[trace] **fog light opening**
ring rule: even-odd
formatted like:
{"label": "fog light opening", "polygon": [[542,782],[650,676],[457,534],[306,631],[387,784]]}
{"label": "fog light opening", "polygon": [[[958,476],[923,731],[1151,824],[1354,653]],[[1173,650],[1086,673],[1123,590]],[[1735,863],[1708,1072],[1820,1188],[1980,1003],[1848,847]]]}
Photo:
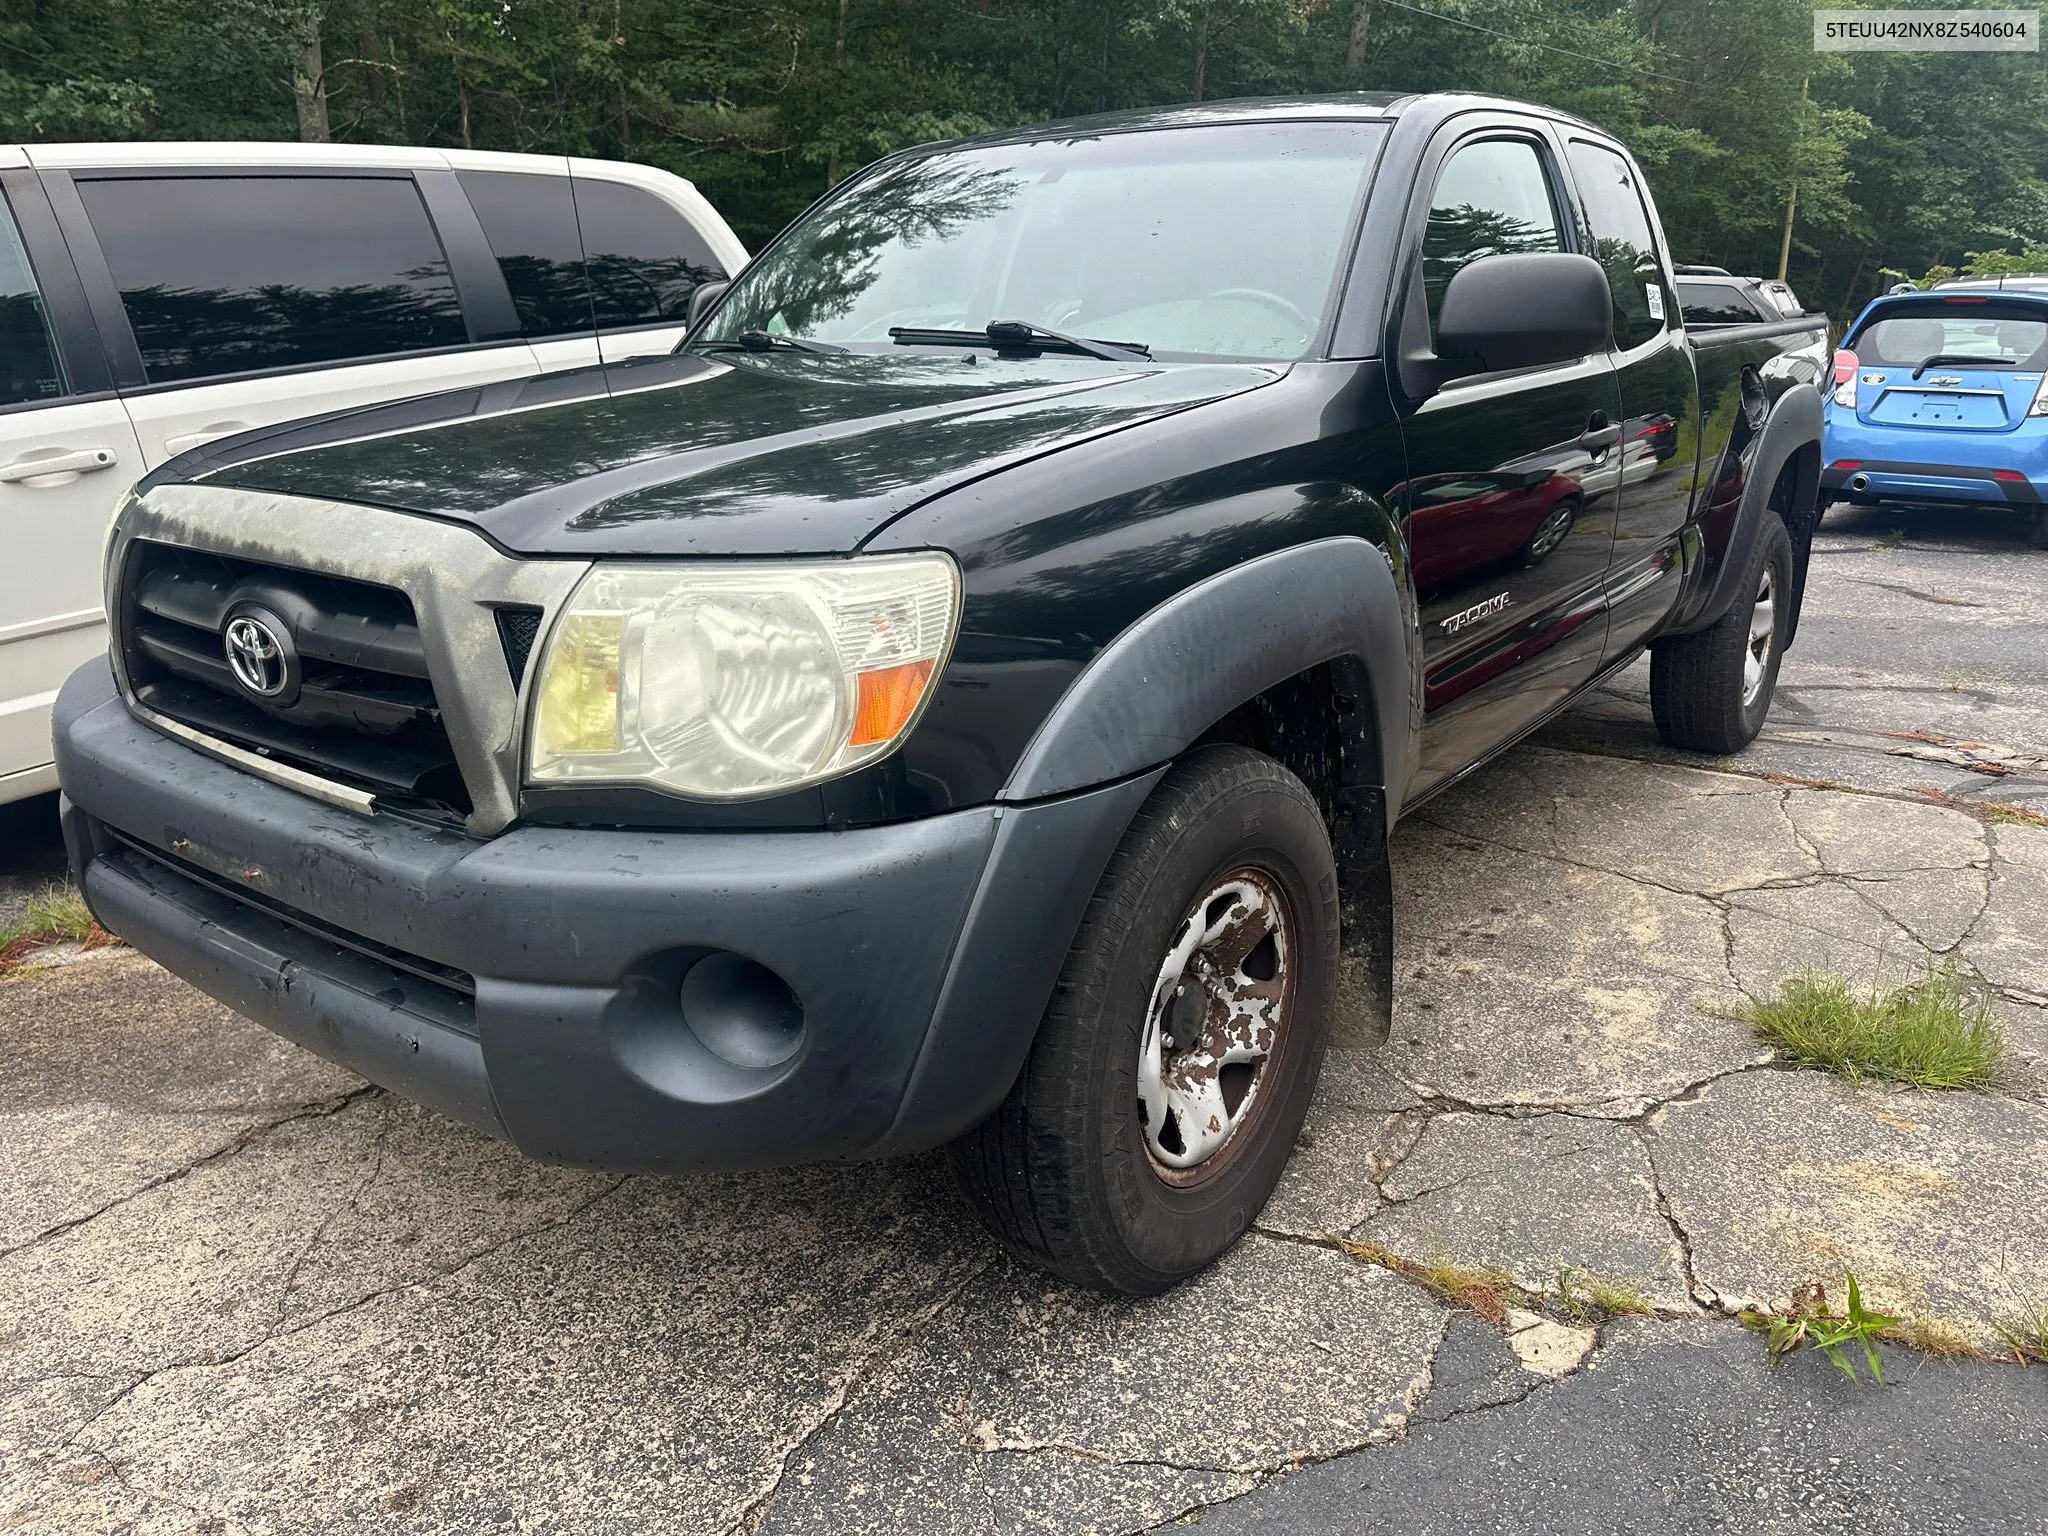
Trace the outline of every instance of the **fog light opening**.
{"label": "fog light opening", "polygon": [[767,967],[735,953],[717,952],[698,960],[682,978],[678,1000],[685,1024],[708,1051],[735,1066],[759,1070],[778,1066],[793,1057],[801,1044],[804,1020],[801,1004],[785,982]]}

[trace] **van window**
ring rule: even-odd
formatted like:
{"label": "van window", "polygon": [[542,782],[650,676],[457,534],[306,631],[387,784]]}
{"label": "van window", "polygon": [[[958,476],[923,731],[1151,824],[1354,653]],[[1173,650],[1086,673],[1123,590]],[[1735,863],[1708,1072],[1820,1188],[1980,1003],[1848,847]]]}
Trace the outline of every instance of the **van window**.
{"label": "van window", "polygon": [[1613,302],[1615,348],[1623,350],[1638,346],[1661,334],[1676,316],[1664,280],[1651,223],[1632,169],[1621,156],[1601,146],[1574,139],[1569,146],[1570,163],[1586,208],[1593,244],[1590,252],[1606,271]]}
{"label": "van window", "polygon": [[701,236],[679,213],[642,188],[579,176],[573,180],[577,214],[587,261],[597,327],[604,329],[686,322],[690,295],[701,282],[723,281],[727,275]]}
{"label": "van window", "polygon": [[310,365],[462,345],[468,340],[448,264],[415,186],[409,178],[255,176],[80,178],[77,186],[112,271],[151,383],[193,380],[253,370]]}
{"label": "van window", "polygon": [[458,180],[478,216],[514,301],[523,337],[538,338],[591,331],[593,323],[589,288],[578,231],[575,200],[568,176],[510,172],[458,172]]}
{"label": "van window", "polygon": [[1423,275],[1431,325],[1434,330],[1449,281],[1465,263],[1494,254],[1555,251],[1563,249],[1545,167],[1535,147],[1524,140],[1483,140],[1458,149],[1440,172],[1423,238]]}
{"label": "van window", "polygon": [[67,392],[39,289],[10,209],[0,200],[0,406],[21,404],[62,397]]}

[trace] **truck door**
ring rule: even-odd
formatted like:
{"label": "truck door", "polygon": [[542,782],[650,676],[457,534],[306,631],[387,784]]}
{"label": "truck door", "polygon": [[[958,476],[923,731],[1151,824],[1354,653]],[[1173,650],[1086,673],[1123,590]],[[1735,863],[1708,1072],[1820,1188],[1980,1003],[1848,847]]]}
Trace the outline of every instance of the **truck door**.
{"label": "truck door", "polygon": [[1606,269],[1613,298],[1615,364],[1620,394],[1622,438],[1616,449],[1617,509],[1606,656],[1612,661],[1628,654],[1668,616],[1681,590],[1680,534],[1688,519],[1699,449],[1699,399],[1692,353],[1686,341],[1674,284],[1654,233],[1656,226],[1634,166],[1615,148],[1576,136],[1567,139],[1567,157],[1580,200],[1587,251]]}
{"label": "truck door", "polygon": [[1595,674],[1605,634],[1604,589],[1612,551],[1620,405],[1611,358],[1603,354],[1540,369],[1449,379],[1433,353],[1434,325],[1449,278],[1465,263],[1500,253],[1568,250],[1570,222],[1552,142],[1533,127],[1484,129],[1444,140],[1424,164],[1425,196],[1413,206],[1389,374],[1406,448],[1408,479],[1388,494],[1406,530],[1418,593],[1425,674],[1425,715],[1415,793],[1421,793],[1535,723]]}

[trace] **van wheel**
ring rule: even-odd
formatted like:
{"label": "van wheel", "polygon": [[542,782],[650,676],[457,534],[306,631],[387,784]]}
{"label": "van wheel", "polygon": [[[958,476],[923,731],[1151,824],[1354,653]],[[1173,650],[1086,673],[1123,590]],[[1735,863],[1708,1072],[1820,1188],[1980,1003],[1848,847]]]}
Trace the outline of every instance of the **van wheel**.
{"label": "van wheel", "polygon": [[1191,751],[1168,772],[1133,820],[1091,900],[1020,1079],[992,1116],[950,1149],[959,1180],[991,1232],[1008,1251],[1071,1282],[1111,1293],[1160,1293],[1214,1261],[1243,1235],[1270,1194],[1294,1146],[1327,1045],[1340,933],[1334,861],[1321,813],[1305,786],[1279,763],[1241,747],[1215,744]]}
{"label": "van wheel", "polygon": [[1719,621],[1700,632],[1661,640],[1652,647],[1650,693],[1655,726],[1664,743],[1687,750],[1724,755],[1739,751],[1756,738],[1768,713],[1782,657],[1792,589],[1792,547],[1784,522],[1775,510],[1764,512],[1739,589],[1744,595]]}

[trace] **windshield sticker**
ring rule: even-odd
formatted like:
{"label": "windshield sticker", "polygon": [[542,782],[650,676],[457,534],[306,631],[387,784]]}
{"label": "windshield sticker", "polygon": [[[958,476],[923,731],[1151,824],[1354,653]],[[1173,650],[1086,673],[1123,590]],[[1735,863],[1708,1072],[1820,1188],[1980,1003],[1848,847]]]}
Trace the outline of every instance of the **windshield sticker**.
{"label": "windshield sticker", "polygon": [[1653,284],[1645,284],[1645,293],[1650,317],[1654,320],[1661,321],[1665,320],[1665,310],[1664,297],[1660,286]]}

